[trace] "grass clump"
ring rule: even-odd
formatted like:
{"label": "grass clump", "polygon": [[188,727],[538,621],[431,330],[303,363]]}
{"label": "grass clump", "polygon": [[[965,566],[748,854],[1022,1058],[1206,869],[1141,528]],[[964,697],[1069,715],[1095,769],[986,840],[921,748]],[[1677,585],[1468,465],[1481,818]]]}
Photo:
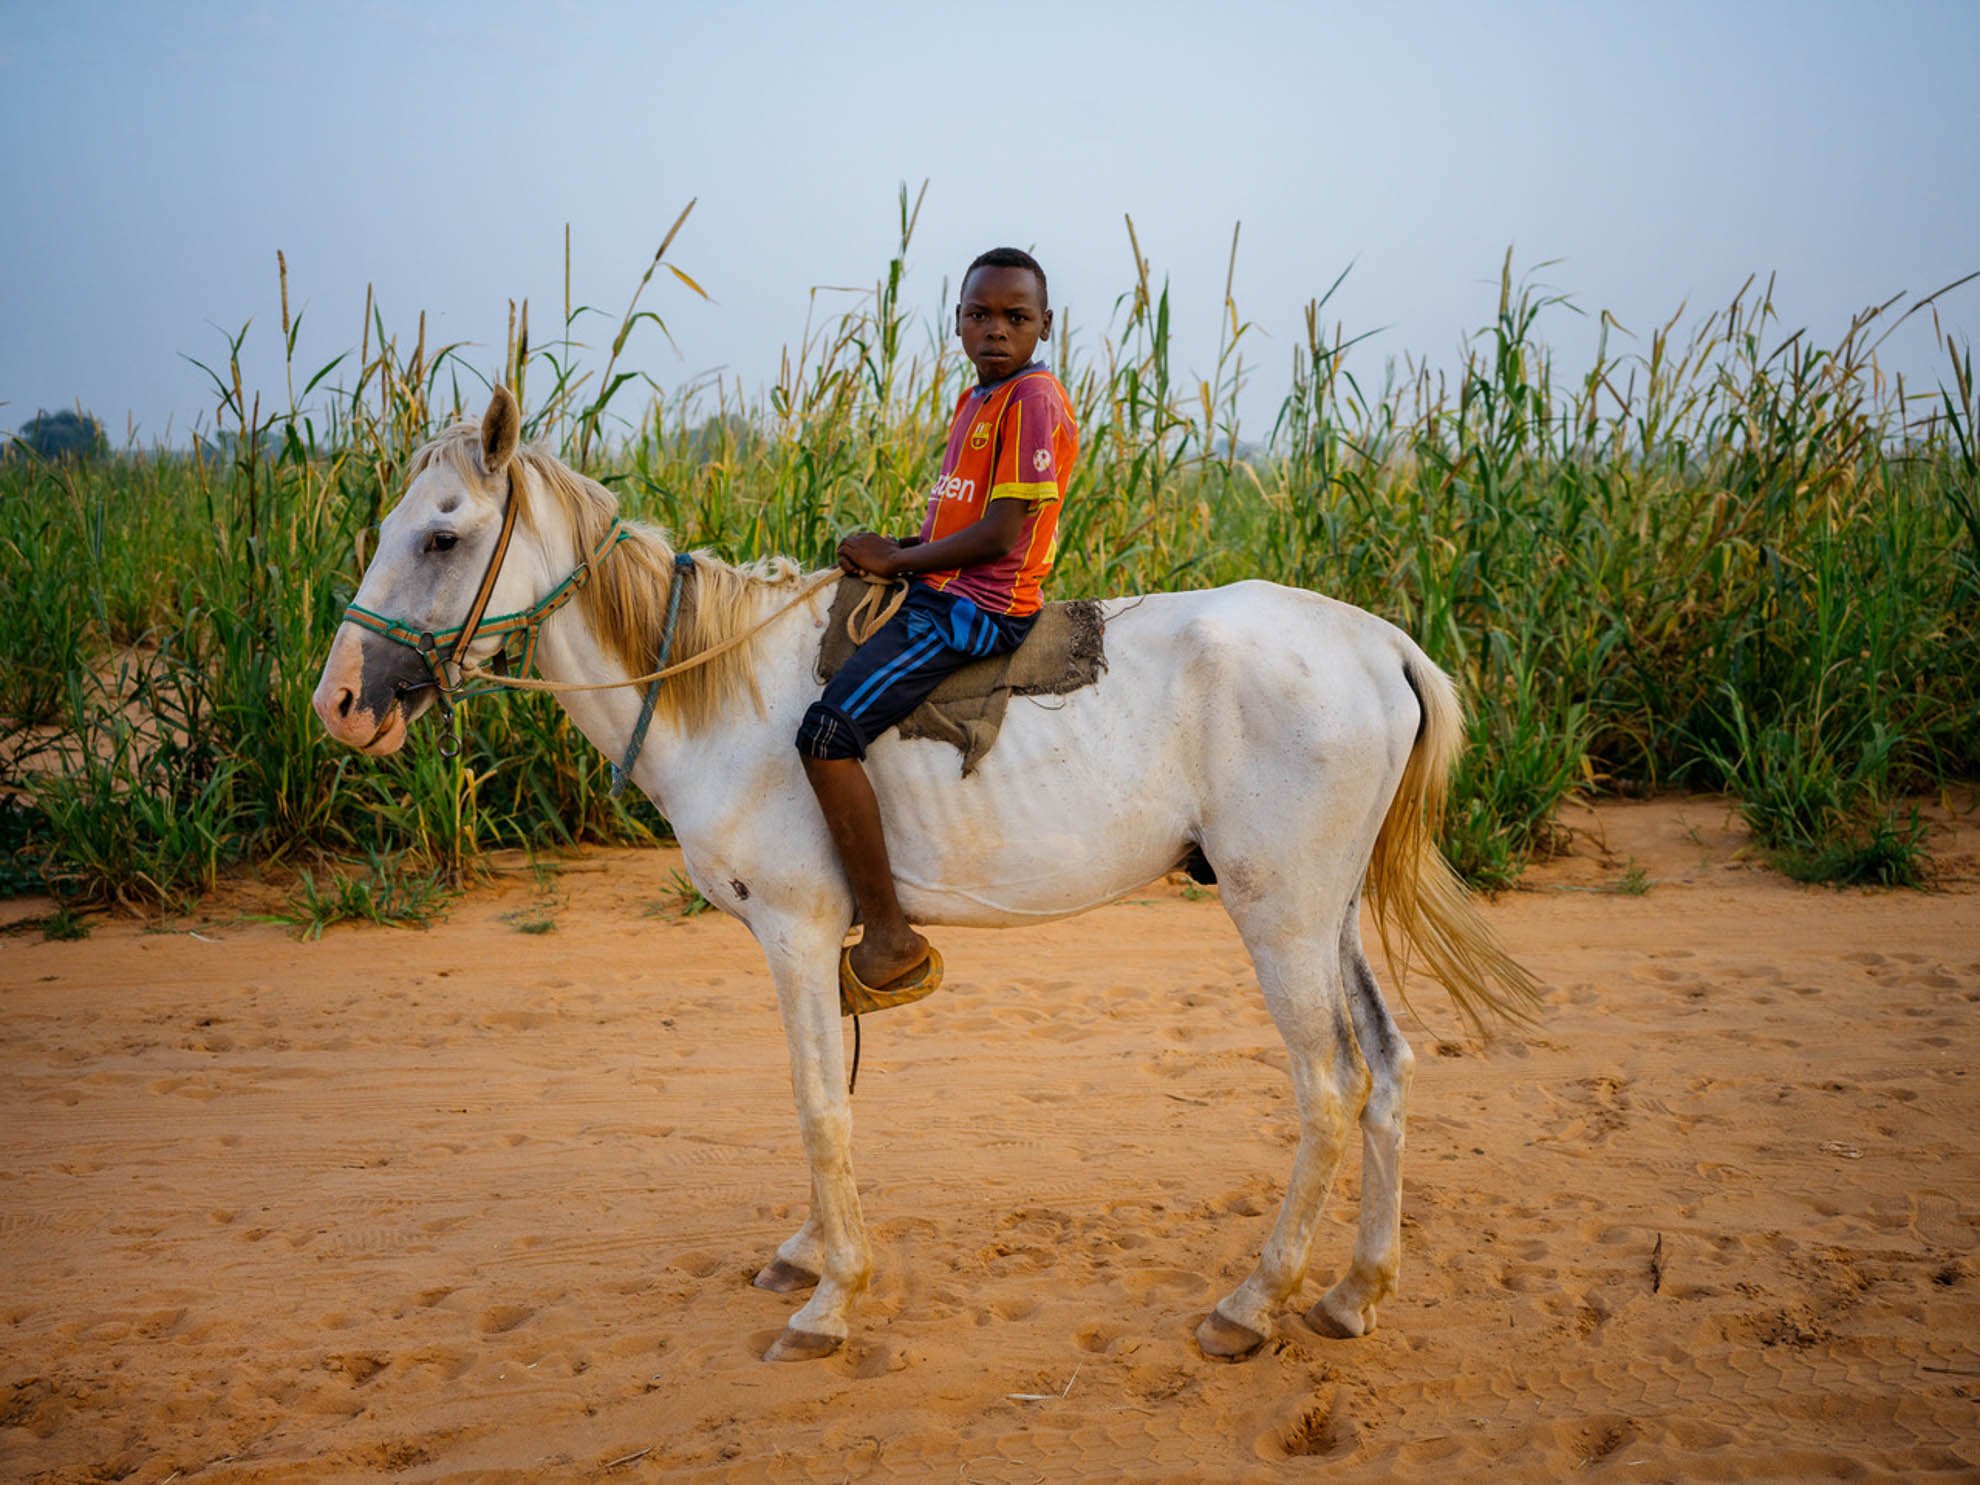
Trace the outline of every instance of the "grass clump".
{"label": "grass clump", "polygon": [[1925,883],[1927,865],[1926,830],[1916,808],[1905,811],[1884,809],[1865,819],[1839,821],[1815,841],[1779,848],[1773,856],[1777,866],[1796,880],[1842,886],[1922,887]]}
{"label": "grass clump", "polygon": [[1632,857],[1611,890],[1618,895],[1637,897],[1648,893],[1652,884],[1647,868]]}
{"label": "grass clump", "polygon": [[1734,746],[1708,739],[1701,748],[1702,762],[1717,773],[1736,798],[1738,811],[1771,863],[1796,880],[1839,885],[1920,886],[1927,866],[1926,828],[1916,809],[1894,803],[1885,794],[1900,738],[1872,718],[1824,709],[1781,722],[1757,723],[1739,694],[1730,693],[1726,710],[1726,729]]}
{"label": "grass clump", "polygon": [[82,915],[71,908],[63,907],[48,917],[42,924],[42,935],[45,941],[79,941],[89,937],[92,925]]}
{"label": "grass clump", "polygon": [[292,925],[302,939],[318,940],[329,926],[344,922],[367,922],[388,927],[423,928],[444,915],[451,894],[439,871],[409,864],[403,859],[373,853],[369,854],[363,872],[331,875],[321,884],[310,870],[303,870],[286,910],[275,919]]}
{"label": "grass clump", "polygon": [[712,905],[687,875],[678,869],[674,869],[669,872],[672,898],[663,906],[672,916],[683,919],[693,918],[710,909]]}

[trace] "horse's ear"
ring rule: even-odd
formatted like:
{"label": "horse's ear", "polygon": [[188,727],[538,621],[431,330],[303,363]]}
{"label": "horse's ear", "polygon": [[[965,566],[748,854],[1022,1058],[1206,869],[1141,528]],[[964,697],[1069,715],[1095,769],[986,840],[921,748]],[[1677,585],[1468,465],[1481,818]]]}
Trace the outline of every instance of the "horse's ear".
{"label": "horse's ear", "polygon": [[515,398],[505,385],[496,384],[489,406],[481,422],[481,448],[483,468],[490,477],[500,474],[514,454],[518,445],[520,432],[520,413]]}

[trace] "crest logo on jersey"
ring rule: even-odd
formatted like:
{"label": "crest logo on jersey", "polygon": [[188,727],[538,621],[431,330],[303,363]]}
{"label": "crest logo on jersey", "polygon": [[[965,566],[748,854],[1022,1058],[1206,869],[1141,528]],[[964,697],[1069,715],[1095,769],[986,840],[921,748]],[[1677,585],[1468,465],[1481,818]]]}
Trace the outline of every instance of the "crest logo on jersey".
{"label": "crest logo on jersey", "polygon": [[1034,469],[1041,474],[1047,471],[1051,465],[1051,455],[1048,449],[1039,448],[1033,456]]}
{"label": "crest logo on jersey", "polygon": [[989,443],[991,435],[990,425],[986,422],[979,422],[972,429],[969,440],[969,446],[973,449],[981,449]]}

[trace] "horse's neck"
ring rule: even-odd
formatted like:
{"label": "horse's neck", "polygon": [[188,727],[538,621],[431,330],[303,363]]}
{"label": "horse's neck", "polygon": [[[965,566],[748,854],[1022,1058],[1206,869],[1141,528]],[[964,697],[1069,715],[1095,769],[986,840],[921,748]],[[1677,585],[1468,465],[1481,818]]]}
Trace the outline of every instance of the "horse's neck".
{"label": "horse's neck", "polygon": [[[764,727],[751,703],[743,698],[728,714],[690,733],[663,708],[654,713],[632,779],[677,828],[695,807],[713,803],[716,796],[747,784],[748,763],[761,748],[753,739]],[[624,679],[625,669],[600,640],[582,603],[571,604],[542,627],[535,664],[543,676],[588,686]],[[767,709],[776,709],[780,692],[812,685],[812,660],[817,644],[816,626],[809,616],[828,596],[774,623],[747,643],[746,654]],[[619,686],[604,690],[555,693],[576,727],[614,764],[622,762],[637,723],[646,687]],[[763,586],[748,623],[754,623],[793,597],[791,591]],[[693,658],[676,652],[670,664]]]}

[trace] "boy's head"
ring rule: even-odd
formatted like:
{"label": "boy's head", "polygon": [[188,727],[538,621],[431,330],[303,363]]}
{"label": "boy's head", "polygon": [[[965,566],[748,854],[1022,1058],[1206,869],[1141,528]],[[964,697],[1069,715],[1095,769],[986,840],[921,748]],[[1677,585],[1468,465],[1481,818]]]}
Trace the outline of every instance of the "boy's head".
{"label": "boy's head", "polygon": [[983,384],[999,380],[1028,365],[1039,342],[1048,339],[1052,323],[1044,270],[1031,255],[1019,249],[1004,247],[984,252],[972,262],[962,282],[955,323],[966,354]]}

